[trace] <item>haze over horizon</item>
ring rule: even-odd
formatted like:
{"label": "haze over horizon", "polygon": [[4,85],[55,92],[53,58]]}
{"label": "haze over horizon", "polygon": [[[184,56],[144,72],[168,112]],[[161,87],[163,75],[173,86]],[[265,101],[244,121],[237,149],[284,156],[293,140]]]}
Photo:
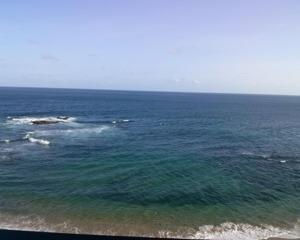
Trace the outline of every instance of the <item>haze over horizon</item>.
{"label": "haze over horizon", "polygon": [[177,0],[159,1],[134,0],[116,1],[99,1],[59,0],[38,2],[33,0],[23,1],[12,0],[0,2],[0,86],[103,89],[160,91],[243,93],[300,95],[300,24],[300,2],[295,0],[282,1],[278,0],[244,2],[235,0],[227,1],[181,1]]}

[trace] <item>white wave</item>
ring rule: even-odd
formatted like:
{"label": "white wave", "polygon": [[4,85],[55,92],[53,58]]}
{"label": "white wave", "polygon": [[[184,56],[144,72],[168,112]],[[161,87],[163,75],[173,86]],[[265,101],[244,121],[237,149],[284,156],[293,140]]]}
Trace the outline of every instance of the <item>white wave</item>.
{"label": "white wave", "polygon": [[24,137],[23,139],[27,139],[29,142],[33,143],[37,143],[43,145],[49,145],[50,143],[50,141],[42,139],[38,139],[31,136],[31,135],[35,133],[33,132],[27,132],[27,133]]}
{"label": "white wave", "polygon": [[247,156],[255,156],[255,153],[247,151],[244,151],[240,154]]}
{"label": "white wave", "polygon": [[10,140],[8,139],[6,139],[5,138],[4,143],[8,143],[6,144],[10,143]]}
{"label": "white wave", "polygon": [[286,163],[288,161],[284,160],[281,160],[280,163]]}
{"label": "white wave", "polygon": [[44,136],[63,135],[72,135],[70,136],[79,135],[84,135],[99,134],[106,130],[110,129],[110,127],[108,126],[103,126],[99,127],[95,127],[81,128],[63,129],[44,130],[39,131],[39,130],[32,132],[32,133],[37,135],[40,136]]}
{"label": "white wave", "polygon": [[70,123],[75,121],[77,119],[73,117],[68,117],[60,116],[58,117],[27,117],[11,118],[13,117],[8,118],[8,122],[14,124],[27,124],[32,125],[35,123],[33,122],[44,121],[50,123]]}
{"label": "white wave", "polygon": [[72,134],[83,134],[83,135],[85,134],[89,135],[90,134],[99,134],[106,130],[110,129],[109,128],[108,126],[103,126],[99,127],[95,127],[85,128],[69,129],[65,130],[60,130],[61,133]]}
{"label": "white wave", "polygon": [[33,133],[34,135],[34,132],[27,132],[25,136],[24,135],[23,139],[29,139],[30,138]]}
{"label": "white wave", "polygon": [[197,239],[202,238],[200,239],[223,240],[256,240],[272,238],[274,237],[283,238],[295,239],[300,237],[300,232],[296,231],[296,229],[291,230],[279,228],[267,225],[255,226],[248,224],[238,224],[227,222],[216,226],[214,225],[206,225],[199,227],[199,229],[191,238]]}
{"label": "white wave", "polygon": [[112,122],[113,124],[122,123],[126,123],[132,121],[128,119],[122,119],[120,120],[113,120]]}
{"label": "white wave", "polygon": [[245,156],[250,156],[266,159],[270,159],[272,156],[272,154],[258,154],[253,152],[245,151],[240,153]]}
{"label": "white wave", "polygon": [[38,139],[30,137],[29,139],[28,137],[29,142],[34,143],[36,143],[44,145],[48,145],[51,143],[47,140],[42,139]]}

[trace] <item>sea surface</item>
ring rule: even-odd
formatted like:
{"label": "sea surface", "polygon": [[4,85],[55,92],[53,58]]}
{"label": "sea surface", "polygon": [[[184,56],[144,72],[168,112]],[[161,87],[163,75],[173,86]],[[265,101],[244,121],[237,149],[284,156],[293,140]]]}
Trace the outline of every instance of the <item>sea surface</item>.
{"label": "sea surface", "polygon": [[[219,239],[264,239],[272,237],[300,238],[300,97],[290,96],[241,95],[87,90],[12,88],[0,88],[0,228],[81,233]],[[32,124],[32,121],[58,121],[51,124]]]}

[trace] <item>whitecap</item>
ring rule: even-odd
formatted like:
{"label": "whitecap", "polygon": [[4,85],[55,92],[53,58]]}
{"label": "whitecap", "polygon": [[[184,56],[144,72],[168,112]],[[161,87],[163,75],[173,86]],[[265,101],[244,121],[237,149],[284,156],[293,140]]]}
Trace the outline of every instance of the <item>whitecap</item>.
{"label": "whitecap", "polygon": [[281,160],[280,163],[286,163],[288,161],[284,160]]}
{"label": "whitecap", "polygon": [[252,152],[246,151],[244,151],[240,154],[247,156],[254,156],[256,155]]}
{"label": "whitecap", "polygon": [[121,119],[119,120],[113,120],[112,122],[113,124],[122,123],[127,123],[132,121],[128,119]]}
{"label": "whitecap", "polygon": [[69,117],[61,116],[55,117],[49,116],[51,117],[18,117],[14,118],[12,117],[8,118],[8,122],[12,124],[23,124],[32,125],[36,122],[44,121],[50,123],[70,123],[75,121],[77,119],[73,117]]}
{"label": "whitecap", "polygon": [[23,139],[29,139],[32,134],[34,134],[34,132],[27,132],[25,136],[24,135]]}
{"label": "whitecap", "polygon": [[245,156],[254,157],[266,159],[271,159],[272,155],[273,154],[259,154],[252,152],[248,151],[244,151],[240,153]]}
{"label": "whitecap", "polygon": [[44,145],[48,145],[51,143],[47,140],[34,138],[30,137],[29,139],[28,137],[29,142],[34,143],[36,143]]}
{"label": "whitecap", "polygon": [[27,139],[29,142],[33,143],[37,143],[43,145],[49,145],[50,143],[50,141],[44,139],[40,139],[32,137],[31,135],[35,133],[33,132],[27,132],[23,139]]}

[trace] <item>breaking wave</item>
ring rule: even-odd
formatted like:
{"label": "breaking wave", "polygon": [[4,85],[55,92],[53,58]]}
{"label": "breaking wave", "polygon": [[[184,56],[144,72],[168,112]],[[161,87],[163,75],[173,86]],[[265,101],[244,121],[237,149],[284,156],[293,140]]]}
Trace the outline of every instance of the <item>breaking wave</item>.
{"label": "breaking wave", "polygon": [[31,138],[33,137],[29,138],[28,137],[29,142],[34,143],[36,143],[44,145],[48,145],[51,143],[47,140],[41,139]]}
{"label": "breaking wave", "polygon": [[296,228],[291,230],[278,228],[268,225],[255,226],[248,224],[236,224],[231,222],[227,222],[219,225],[205,225],[200,227],[196,234],[190,237],[195,239],[200,238],[204,239],[225,240],[255,240],[266,239],[276,237],[284,238],[295,239],[300,237],[300,232]]}
{"label": "breaking wave", "polygon": [[16,217],[0,215],[1,222],[0,223],[0,228],[4,229],[19,230],[42,231],[55,232],[78,233],[100,234],[136,236],[149,237],[171,238],[194,239],[223,240],[258,240],[274,238],[293,239],[299,239],[300,234],[299,232],[299,228],[290,229],[284,229],[268,225],[262,226],[255,226],[248,224],[236,224],[231,222],[227,222],[219,225],[206,225],[200,226],[198,230],[196,231],[189,229],[182,229],[178,232],[163,231],[153,232],[149,229],[148,233],[142,233],[137,229],[131,229],[127,234],[126,230],[120,231],[117,229],[113,230],[113,228],[101,228],[97,227],[94,229],[86,229],[85,225],[81,225],[78,221],[77,223],[67,220],[60,222],[54,222],[50,223],[43,218],[36,216],[14,216]]}
{"label": "breaking wave", "polygon": [[57,116],[59,117],[16,117],[18,118],[9,117],[7,118],[7,122],[13,124],[27,124],[31,125],[35,124],[39,124],[44,123],[42,124],[60,123],[70,123],[75,121],[77,119],[73,117]]}
{"label": "breaking wave", "polygon": [[33,133],[34,132],[29,132],[25,135],[24,139],[27,139],[29,142],[34,143],[40,144],[43,145],[49,145],[50,143],[48,140],[40,139],[35,138],[31,136]]}

